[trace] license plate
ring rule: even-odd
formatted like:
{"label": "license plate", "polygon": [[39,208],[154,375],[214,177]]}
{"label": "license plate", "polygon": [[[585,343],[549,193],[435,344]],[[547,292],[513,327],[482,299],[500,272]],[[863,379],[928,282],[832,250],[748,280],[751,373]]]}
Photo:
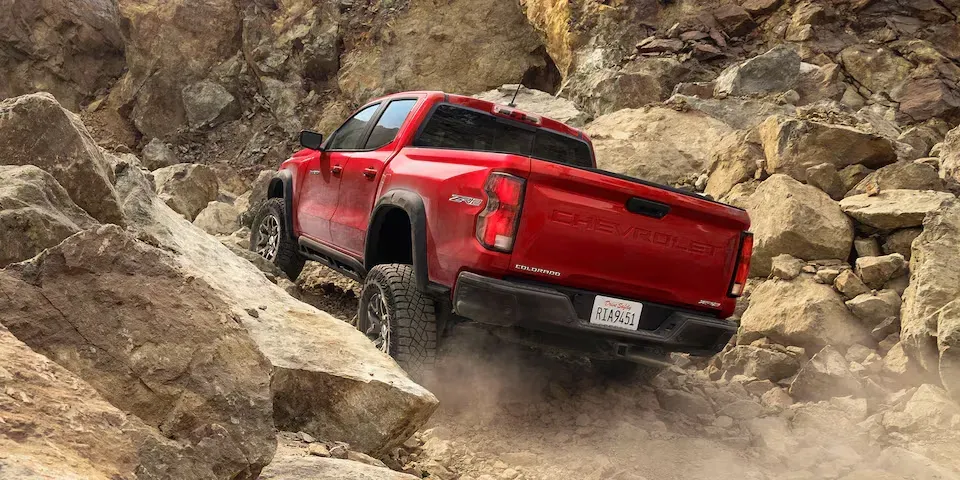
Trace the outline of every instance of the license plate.
{"label": "license plate", "polygon": [[628,330],[638,330],[640,317],[643,305],[642,303],[597,295],[595,299],[590,319],[591,324],[601,325],[611,327]]}

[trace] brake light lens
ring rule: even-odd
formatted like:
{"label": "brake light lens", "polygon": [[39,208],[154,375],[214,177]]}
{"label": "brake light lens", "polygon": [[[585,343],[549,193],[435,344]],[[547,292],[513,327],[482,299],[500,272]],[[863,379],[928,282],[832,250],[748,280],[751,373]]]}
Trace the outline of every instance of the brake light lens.
{"label": "brake light lens", "polygon": [[483,187],[487,198],[486,207],[478,214],[476,232],[477,240],[487,249],[508,253],[512,251],[518,227],[518,222],[522,206],[525,183],[525,179],[509,174],[497,172],[491,174]]}
{"label": "brake light lens", "polygon": [[753,233],[745,232],[742,237],[740,247],[737,264],[733,280],[730,289],[729,296],[734,297],[741,297],[748,278],[753,247]]}

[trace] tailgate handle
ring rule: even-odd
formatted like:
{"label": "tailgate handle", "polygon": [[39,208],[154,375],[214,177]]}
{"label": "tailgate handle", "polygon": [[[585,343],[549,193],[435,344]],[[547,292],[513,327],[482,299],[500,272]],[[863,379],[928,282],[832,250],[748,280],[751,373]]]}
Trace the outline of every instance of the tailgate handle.
{"label": "tailgate handle", "polygon": [[626,203],[626,208],[629,212],[639,214],[658,219],[661,219],[668,214],[670,210],[670,206],[665,204],[637,197],[631,197]]}

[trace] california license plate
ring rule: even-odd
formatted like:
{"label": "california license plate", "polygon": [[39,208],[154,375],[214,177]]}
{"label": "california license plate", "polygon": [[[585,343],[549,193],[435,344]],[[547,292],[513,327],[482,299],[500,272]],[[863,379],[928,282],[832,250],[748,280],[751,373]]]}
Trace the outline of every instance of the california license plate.
{"label": "california license plate", "polygon": [[595,299],[590,319],[591,324],[599,325],[627,330],[638,330],[641,312],[643,307],[642,303],[597,295]]}

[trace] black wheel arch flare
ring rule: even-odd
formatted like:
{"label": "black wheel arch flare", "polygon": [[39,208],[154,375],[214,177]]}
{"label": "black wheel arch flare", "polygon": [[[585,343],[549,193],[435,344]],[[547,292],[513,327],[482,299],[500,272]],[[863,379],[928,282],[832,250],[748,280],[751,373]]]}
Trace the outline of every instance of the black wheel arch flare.
{"label": "black wheel arch flare", "polygon": [[421,291],[427,291],[429,283],[427,251],[427,218],[424,201],[418,193],[403,189],[394,189],[381,196],[376,203],[371,216],[365,244],[364,259],[364,267],[369,272],[374,266],[371,260],[380,240],[378,233],[388,211],[396,207],[407,213],[411,223],[411,241],[413,249],[412,255],[414,275],[417,286]]}

